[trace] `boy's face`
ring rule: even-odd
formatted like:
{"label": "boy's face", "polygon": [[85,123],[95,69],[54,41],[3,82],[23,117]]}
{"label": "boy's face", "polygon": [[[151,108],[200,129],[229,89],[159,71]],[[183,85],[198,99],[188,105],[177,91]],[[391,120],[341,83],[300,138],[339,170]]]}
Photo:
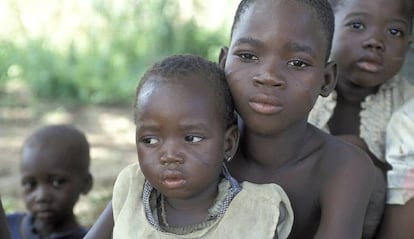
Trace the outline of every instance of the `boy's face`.
{"label": "boy's face", "polygon": [[168,198],[187,199],[196,197],[208,192],[215,192],[221,171],[223,159],[227,153],[234,151],[234,135],[224,128],[223,119],[219,114],[216,96],[207,82],[199,79],[195,76],[166,83],[150,81],[144,84],[138,97],[136,124],[136,144],[139,162],[143,173],[152,185]]}
{"label": "boy's face", "polygon": [[21,172],[22,176],[21,181],[23,188],[23,192],[27,209],[38,219],[48,224],[57,225],[61,224],[73,218],[73,208],[77,201],[81,193],[86,193],[89,185],[89,175],[79,175],[81,170],[76,164],[76,159],[71,158],[74,156],[62,152],[58,148],[49,148],[47,147],[39,148],[27,146],[23,150],[22,157]]}
{"label": "boy's face", "polygon": [[242,16],[233,33],[232,39],[228,50],[224,49],[220,57],[220,64],[224,68],[237,110],[248,127],[264,134],[273,134],[297,124],[306,122],[308,114],[319,94],[323,94],[323,88],[329,93],[331,86],[324,84],[335,82],[334,67],[330,64],[326,67],[325,57],[327,53],[327,44],[325,35],[321,24],[307,6],[293,1],[275,0],[277,1],[258,1],[250,6]]}
{"label": "boy's face", "polygon": [[362,87],[374,87],[383,83],[394,76],[400,70],[403,63],[406,51],[408,50],[410,38],[410,19],[407,7],[403,0],[346,0],[342,5],[338,6],[335,15],[335,31],[331,58],[337,62],[338,66],[338,76],[342,79],[346,79],[355,84]]}

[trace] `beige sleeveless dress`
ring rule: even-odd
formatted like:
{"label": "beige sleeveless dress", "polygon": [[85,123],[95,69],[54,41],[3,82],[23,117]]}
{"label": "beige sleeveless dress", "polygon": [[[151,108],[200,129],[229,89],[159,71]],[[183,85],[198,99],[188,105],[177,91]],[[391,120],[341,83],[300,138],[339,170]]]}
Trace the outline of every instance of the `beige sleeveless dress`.
{"label": "beige sleeveless dress", "polygon": [[275,184],[266,184],[258,185],[245,182],[241,184],[242,189],[234,198],[231,202],[224,215],[209,226],[200,230],[184,235],[177,235],[172,233],[160,231],[151,225],[147,220],[142,200],[143,187],[145,179],[139,167],[137,162],[125,168],[119,175],[115,184],[113,194],[113,201],[114,224],[113,239],[144,238],[164,239],[175,238],[208,238],[215,239],[219,238],[238,239],[246,239],[259,238],[261,239],[274,238],[276,232],[279,239],[287,238],[291,230],[293,223],[293,212],[290,203],[286,194],[281,187]]}

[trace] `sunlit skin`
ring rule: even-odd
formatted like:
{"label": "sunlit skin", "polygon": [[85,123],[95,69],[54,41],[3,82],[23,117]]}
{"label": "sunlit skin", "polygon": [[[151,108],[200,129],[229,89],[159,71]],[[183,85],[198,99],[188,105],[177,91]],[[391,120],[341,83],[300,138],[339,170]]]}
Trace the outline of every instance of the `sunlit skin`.
{"label": "sunlit skin", "polygon": [[21,182],[23,189],[23,195],[27,209],[32,213],[35,219],[34,226],[38,234],[44,236],[52,233],[68,231],[79,226],[73,213],[73,209],[80,195],[89,191],[92,183],[91,175],[80,166],[81,165],[73,155],[61,152],[59,147],[54,148],[42,147],[44,148],[25,146],[22,153],[21,174]]}
{"label": "sunlit skin", "polygon": [[277,0],[275,1],[258,1],[249,7],[234,30],[229,47],[222,50],[219,62],[224,69],[234,98],[237,110],[243,120],[241,126],[241,143],[235,157],[229,164],[231,173],[240,181],[250,181],[256,183],[278,183],[285,189],[291,201],[295,215],[294,225],[290,238],[347,238],[360,238],[365,211],[373,185],[374,168],[367,155],[358,149],[322,132],[307,123],[307,117],[318,95],[327,96],[335,85],[335,63],[326,63],[327,41],[322,30],[322,26],[308,6],[295,1]]}
{"label": "sunlit skin", "polygon": [[170,226],[185,226],[203,222],[207,216],[208,210],[213,204],[218,192],[218,186],[223,161],[227,155],[234,155],[238,137],[237,127],[233,126],[227,130],[219,113],[218,103],[213,101],[216,97],[208,81],[198,79],[194,76],[168,82],[154,82],[150,80],[144,84],[138,97],[136,125],[136,141],[138,157],[141,170],[148,181],[161,193],[166,197],[166,210],[167,220]]}
{"label": "sunlit skin", "polygon": [[378,0],[347,0],[335,9],[335,31],[331,59],[338,63],[338,83],[336,89],[338,93],[338,101],[334,114],[329,123],[331,133],[337,135],[350,134],[359,135],[359,113],[361,109],[361,102],[369,95],[377,92],[380,85],[395,76],[400,70],[403,64],[405,56],[410,44],[411,26],[411,20],[408,9],[409,7],[405,0],[398,1]]}

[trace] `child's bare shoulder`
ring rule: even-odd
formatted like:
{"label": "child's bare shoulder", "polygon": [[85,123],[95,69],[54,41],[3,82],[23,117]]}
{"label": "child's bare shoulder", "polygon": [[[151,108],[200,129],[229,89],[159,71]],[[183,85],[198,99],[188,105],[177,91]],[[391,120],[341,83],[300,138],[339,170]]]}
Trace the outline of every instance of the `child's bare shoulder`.
{"label": "child's bare shoulder", "polygon": [[355,169],[355,173],[373,173],[374,171],[374,166],[370,158],[366,152],[356,146],[352,145],[337,137],[326,133],[320,130],[315,128],[315,131],[314,135],[320,139],[319,158],[316,162],[321,170],[328,170],[332,172],[345,171],[343,170]]}

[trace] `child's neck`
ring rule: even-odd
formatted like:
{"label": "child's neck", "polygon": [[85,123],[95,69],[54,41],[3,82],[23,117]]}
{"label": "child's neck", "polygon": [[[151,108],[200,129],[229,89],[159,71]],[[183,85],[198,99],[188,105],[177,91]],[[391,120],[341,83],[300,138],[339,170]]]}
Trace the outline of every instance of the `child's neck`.
{"label": "child's neck", "polygon": [[268,170],[272,172],[286,165],[293,164],[301,160],[304,152],[303,148],[306,142],[308,134],[308,124],[304,124],[296,128],[284,131],[277,135],[266,137],[250,132],[246,129],[242,131],[241,139],[240,152],[244,158],[257,164],[262,166],[264,171]]}
{"label": "child's neck", "polygon": [[341,97],[345,100],[350,104],[359,104],[364,101],[367,96],[370,95],[374,94],[378,92],[379,86],[371,87],[361,87],[357,85],[354,84],[348,80],[347,79],[339,78],[338,81],[336,88],[337,93],[339,97]]}
{"label": "child's neck", "polygon": [[79,226],[78,222],[76,220],[74,215],[72,215],[67,218],[65,218],[63,222],[60,222],[52,224],[49,222],[45,222],[45,221],[34,218],[32,219],[34,220],[32,224],[33,228],[33,229],[41,238],[46,237],[54,233],[61,233],[69,231]]}
{"label": "child's neck", "polygon": [[218,193],[218,187],[216,186],[215,188],[211,188],[199,195],[190,199],[186,199],[168,198],[162,196],[161,205],[161,209],[159,217],[161,222],[166,226],[175,227],[181,227],[198,224],[204,222],[206,219],[210,209],[214,203]]}

